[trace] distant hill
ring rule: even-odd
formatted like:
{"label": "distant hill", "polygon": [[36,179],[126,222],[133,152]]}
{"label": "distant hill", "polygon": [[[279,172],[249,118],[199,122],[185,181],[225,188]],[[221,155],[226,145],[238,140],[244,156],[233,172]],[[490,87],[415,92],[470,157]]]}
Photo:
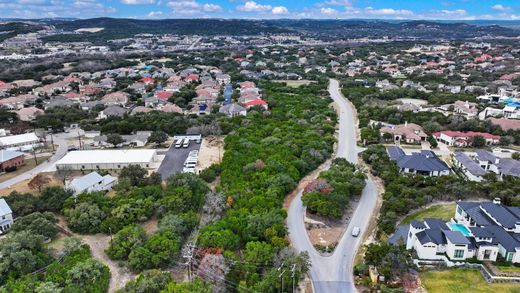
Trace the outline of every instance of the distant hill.
{"label": "distant hill", "polygon": [[44,28],[46,26],[42,24],[33,24],[18,22],[8,22],[10,23],[6,23],[0,24],[0,42],[6,39],[11,38],[17,35],[18,34],[23,34],[28,33],[35,32]]}
{"label": "distant hill", "polygon": [[147,20],[112,18],[95,18],[91,19],[51,19],[31,20],[35,23],[48,24],[68,32],[86,28],[105,28],[101,31],[92,33],[74,34],[66,34],[47,37],[46,41],[105,41],[110,39],[125,38],[144,33],[159,34],[168,33],[186,35],[255,35],[279,33],[298,33],[317,36],[328,39],[374,37],[404,37],[420,39],[443,39],[450,40],[498,36],[515,37],[520,35],[520,30],[515,30],[515,23],[511,22],[473,21],[473,23],[463,22],[432,21],[362,20],[342,20],[290,19],[263,20],[227,19],[179,19]]}

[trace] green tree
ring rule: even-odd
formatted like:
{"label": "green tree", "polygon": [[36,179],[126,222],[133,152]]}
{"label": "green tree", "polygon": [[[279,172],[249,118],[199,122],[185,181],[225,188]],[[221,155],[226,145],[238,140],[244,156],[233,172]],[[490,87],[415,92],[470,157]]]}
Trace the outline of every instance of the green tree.
{"label": "green tree", "polygon": [[153,131],[148,139],[149,144],[150,143],[155,143],[157,147],[158,146],[164,143],[168,138],[168,136],[166,132],[162,131]]}
{"label": "green tree", "polygon": [[17,232],[26,231],[44,236],[47,239],[53,238],[59,231],[59,228],[56,226],[57,220],[52,213],[48,212],[42,213],[36,212],[26,216],[20,217],[14,223],[11,229],[12,232]]}
{"label": "green tree", "polygon": [[478,148],[482,147],[486,145],[486,141],[485,138],[479,135],[472,137],[471,141],[471,145],[476,148]]}
{"label": "green tree", "polygon": [[112,259],[120,260],[123,259],[127,259],[129,254],[136,248],[143,245],[146,241],[146,234],[143,227],[139,225],[135,224],[136,225],[131,225],[124,228],[119,231],[114,235],[109,247],[106,251],[107,255]]}
{"label": "green tree", "polygon": [[118,134],[109,134],[106,139],[107,143],[112,144],[112,145],[114,148],[118,145],[124,142],[123,138]]}
{"label": "green tree", "polygon": [[118,291],[120,293],[155,293],[165,289],[168,284],[173,280],[171,272],[162,271],[158,270],[147,270],[142,273],[136,278],[126,284],[124,288]]}
{"label": "green tree", "polygon": [[100,232],[102,221],[106,218],[106,213],[98,207],[95,203],[81,202],[76,207],[64,209],[64,213],[69,227],[74,231],[80,233],[96,233]]}
{"label": "green tree", "polygon": [[145,178],[147,174],[147,170],[142,167],[138,165],[130,165],[122,168],[119,177],[121,179],[126,179],[130,181],[131,186],[140,186],[144,184]]}
{"label": "green tree", "polygon": [[212,288],[210,284],[202,281],[198,278],[190,282],[177,283],[175,282],[169,283],[166,289],[160,292],[163,293],[210,293],[212,292]]}

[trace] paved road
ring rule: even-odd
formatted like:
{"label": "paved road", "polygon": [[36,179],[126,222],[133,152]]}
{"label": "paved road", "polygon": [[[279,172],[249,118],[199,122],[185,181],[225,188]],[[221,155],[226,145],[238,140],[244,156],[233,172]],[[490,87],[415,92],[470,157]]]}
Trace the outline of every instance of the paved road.
{"label": "paved road", "polygon": [[[68,151],[68,145],[74,143],[67,141],[68,138],[77,137],[79,132],[73,131],[69,133],[64,133],[54,134],[53,137],[54,144],[57,145],[56,151],[54,155],[46,162],[42,163],[34,168],[23,173],[17,176],[5,181],[0,183],[0,189],[7,188],[22,181],[29,179],[41,172],[49,171],[53,168],[54,164],[64,156]],[[26,160],[32,159],[32,155],[28,154],[26,157]]]}
{"label": "paved road", "polygon": [[[355,255],[361,243],[363,236],[351,237],[352,227],[357,226],[361,228],[362,233],[366,231],[377,203],[377,189],[373,181],[369,178],[363,191],[361,198],[345,232],[332,255],[328,256],[322,256],[315,250],[310,241],[304,225],[304,208],[301,200],[302,190],[291,203],[288,212],[287,224],[292,245],[299,252],[308,251],[312,265],[310,274],[313,284],[315,293],[357,292],[354,285],[352,269]],[[341,94],[338,81],[331,79],[329,86],[329,93],[339,108],[339,134],[337,156],[344,158],[353,163],[358,163],[356,141],[356,125],[354,117],[354,110],[351,105]]]}
{"label": "paved road", "polygon": [[184,163],[188,155],[191,150],[199,150],[201,145],[193,141],[192,140],[188,148],[175,148],[175,144],[172,144],[166,153],[164,158],[157,172],[160,173],[163,180],[165,180],[173,174],[183,171]]}

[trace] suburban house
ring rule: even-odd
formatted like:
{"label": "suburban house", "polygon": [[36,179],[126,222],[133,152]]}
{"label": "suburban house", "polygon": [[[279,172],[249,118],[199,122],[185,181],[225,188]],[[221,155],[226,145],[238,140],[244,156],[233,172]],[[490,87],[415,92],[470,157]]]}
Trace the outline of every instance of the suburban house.
{"label": "suburban house", "polygon": [[118,105],[123,106],[127,104],[129,100],[129,94],[124,92],[114,92],[104,96],[101,100],[103,104],[107,106]]}
{"label": "suburban house", "polygon": [[104,176],[102,176],[96,172],[93,172],[81,177],[73,179],[72,181],[66,183],[66,188],[72,190],[75,195],[86,192],[107,191],[111,190],[113,186],[117,183],[117,177],[114,177],[108,174]]}
{"label": "suburban house", "polygon": [[484,176],[487,172],[481,166],[462,151],[455,151],[453,157],[453,162],[456,167],[458,167],[468,180],[472,181],[481,182]]}
{"label": "suburban house", "polygon": [[24,151],[28,151],[38,147],[43,146],[39,139],[34,132],[30,132],[32,133],[27,133],[23,134],[7,136],[0,137],[0,149],[15,150]]}
{"label": "suburban house", "polygon": [[387,148],[387,150],[390,159],[396,163],[402,173],[413,174],[418,174],[428,176],[440,176],[449,175],[450,169],[447,164],[436,156],[432,151],[422,150],[421,152],[408,155],[400,148],[396,146],[391,146]]}
{"label": "suburban house", "polygon": [[233,104],[228,104],[220,107],[219,112],[222,113],[226,114],[229,117],[233,117],[243,115],[241,116],[246,116],[247,114],[247,109],[235,103],[231,103]]}
{"label": "suburban house", "polygon": [[2,234],[10,229],[13,224],[13,220],[12,211],[6,201],[2,198],[0,198],[0,234]]}
{"label": "suburban house", "polygon": [[99,112],[97,119],[99,120],[108,118],[109,117],[122,117],[126,114],[128,110],[119,106],[113,105],[115,106],[110,106],[103,110]]}
{"label": "suburban house", "polygon": [[484,138],[486,142],[486,145],[494,145],[499,144],[500,136],[494,135],[488,133],[478,132],[469,132],[446,131],[437,132],[432,134],[438,142],[439,141],[449,146],[466,147],[472,145],[472,139],[477,136],[480,136]]}
{"label": "suburban house", "polygon": [[410,225],[406,243],[407,249],[414,249],[417,253],[418,258],[424,260],[459,260],[463,261],[471,258],[475,258],[482,261],[496,261],[499,255],[509,262],[520,263],[520,208],[503,205],[498,198],[490,202],[458,202],[454,218],[446,223],[436,219],[427,219],[423,222],[413,221]]}
{"label": "suburban house", "polygon": [[29,121],[33,121],[39,115],[44,114],[44,111],[40,109],[33,106],[30,107],[24,108],[23,108],[17,111],[16,110],[17,117],[18,115],[19,120],[29,122]]}
{"label": "suburban house", "polygon": [[403,142],[411,144],[419,144],[423,141],[426,141],[427,137],[428,137],[421,126],[413,123],[407,123],[398,125],[393,126],[386,126],[381,128],[380,131],[383,136],[386,132],[392,135],[393,139],[396,143]]}
{"label": "suburban house", "polygon": [[19,167],[25,164],[25,157],[24,153],[19,152],[15,151],[4,150],[0,150],[0,172],[5,172],[10,170],[14,170]]}
{"label": "suburban house", "polygon": [[458,113],[463,114],[469,117],[476,117],[478,114],[478,108],[476,103],[472,103],[467,101],[459,101],[461,100],[457,101],[453,104],[453,108],[454,112]]}

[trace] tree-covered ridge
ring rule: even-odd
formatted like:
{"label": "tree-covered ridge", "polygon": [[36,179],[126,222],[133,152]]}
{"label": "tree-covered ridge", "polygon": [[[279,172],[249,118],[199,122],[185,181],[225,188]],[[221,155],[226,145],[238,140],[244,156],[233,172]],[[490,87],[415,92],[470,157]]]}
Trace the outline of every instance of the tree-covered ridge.
{"label": "tree-covered ridge", "polygon": [[[334,110],[329,107],[331,101],[326,92],[326,81],[323,80],[316,84],[295,89],[280,84],[266,83],[260,85],[268,99],[271,111],[257,112],[250,112],[247,117],[238,117],[233,121],[243,126],[227,136],[225,143],[225,153],[221,166],[221,188],[228,197],[229,208],[222,219],[202,229],[199,236],[199,244],[204,247],[225,249],[226,259],[237,259],[242,265],[233,269],[227,276],[234,283],[265,292],[273,292],[279,287],[274,258],[287,245],[285,221],[286,213],[281,207],[286,194],[294,188],[300,179],[328,158],[332,151],[336,118]],[[306,271],[304,260],[292,257],[294,263],[301,263],[298,276]],[[289,262],[285,256],[285,266]]]}
{"label": "tree-covered ridge", "polygon": [[330,169],[321,173],[318,179],[313,181],[306,186],[302,200],[309,212],[322,216],[334,219],[340,219],[348,205],[349,201],[355,196],[359,196],[365,185],[365,175],[357,169],[355,165],[342,158],[337,158],[332,163]]}

